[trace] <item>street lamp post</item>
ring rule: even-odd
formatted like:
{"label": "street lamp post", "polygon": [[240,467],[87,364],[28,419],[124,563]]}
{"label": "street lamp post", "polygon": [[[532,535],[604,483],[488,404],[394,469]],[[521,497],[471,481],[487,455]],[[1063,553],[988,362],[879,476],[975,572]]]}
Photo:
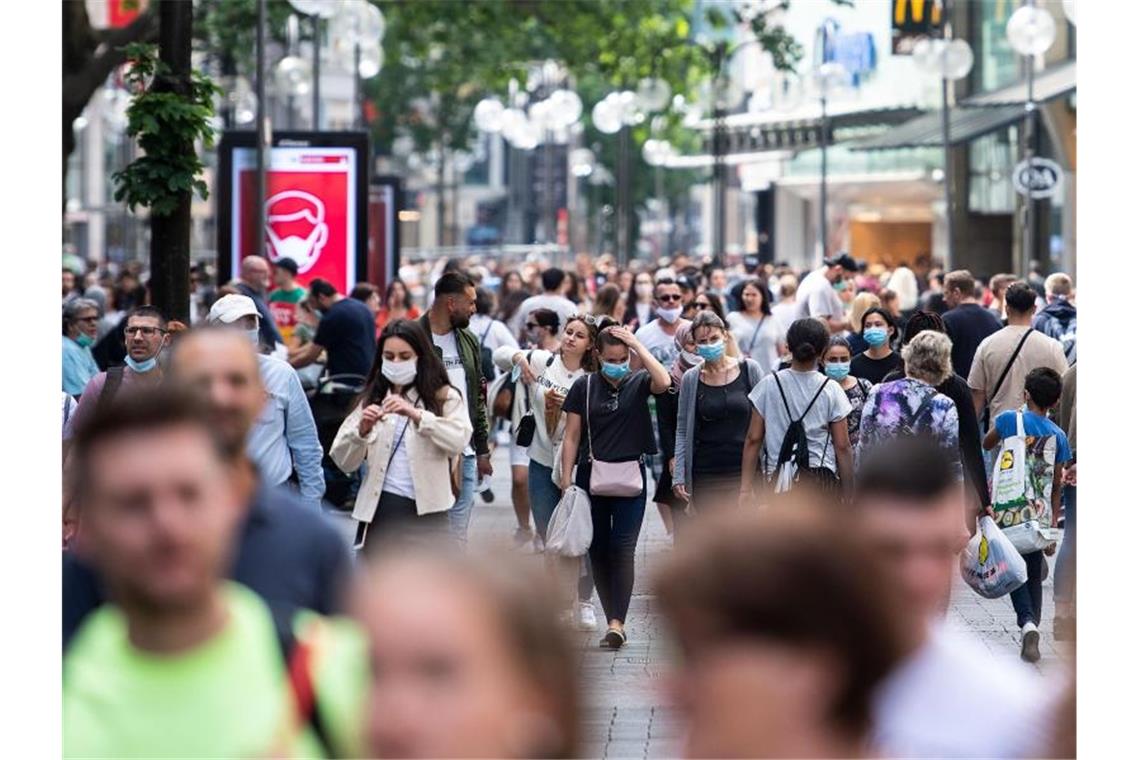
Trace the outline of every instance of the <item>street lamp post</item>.
{"label": "street lamp post", "polygon": [[[963,39],[953,39],[951,25],[948,19],[943,26],[944,39],[922,40],[914,47],[913,59],[923,70],[939,75],[941,90],[941,122],[944,164],[943,176],[947,237],[945,264],[948,269],[952,269],[955,258],[955,217],[954,210],[955,190],[950,127],[950,90],[952,83],[968,75],[973,65],[973,53],[969,44]],[[949,19],[949,9],[945,8],[944,13]]]}
{"label": "street lamp post", "polygon": [[[1010,16],[1006,29],[1007,38],[1016,52],[1023,56],[1026,68],[1027,97],[1025,105],[1025,119],[1022,133],[1024,162],[1030,166],[1036,149],[1034,143],[1037,109],[1033,91],[1036,57],[1047,51],[1053,43],[1056,32],[1054,20],[1049,12],[1037,7],[1034,0],[1025,0],[1024,4]],[[1028,193],[1025,197],[1025,219],[1023,248],[1022,275],[1027,277],[1036,249],[1036,199]]]}

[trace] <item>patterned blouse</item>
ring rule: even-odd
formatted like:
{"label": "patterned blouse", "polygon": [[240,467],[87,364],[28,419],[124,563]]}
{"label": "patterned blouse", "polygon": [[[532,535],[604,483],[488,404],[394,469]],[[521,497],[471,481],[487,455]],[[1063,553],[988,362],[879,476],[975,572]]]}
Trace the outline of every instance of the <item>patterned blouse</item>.
{"label": "patterned blouse", "polygon": [[956,473],[961,477],[961,461],[959,451],[958,430],[959,424],[957,411],[954,402],[930,385],[908,377],[873,387],[863,406],[859,435],[859,444],[856,450],[857,457],[876,444],[905,435],[928,435],[947,451]]}
{"label": "patterned blouse", "polygon": [[859,441],[861,418],[861,412],[868,398],[873,386],[871,382],[863,378],[854,378],[856,382],[850,389],[843,390],[851,404],[852,411],[847,418],[849,438],[852,447],[856,447]]}

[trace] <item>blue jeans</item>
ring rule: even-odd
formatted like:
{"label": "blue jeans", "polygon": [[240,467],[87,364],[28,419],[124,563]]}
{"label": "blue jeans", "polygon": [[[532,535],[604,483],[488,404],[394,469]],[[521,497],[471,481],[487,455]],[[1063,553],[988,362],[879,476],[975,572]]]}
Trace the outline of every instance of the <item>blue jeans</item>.
{"label": "blue jeans", "polygon": [[1077,521],[1076,514],[1077,491],[1075,486],[1065,486],[1062,495],[1065,519],[1064,534],[1055,564],[1054,591],[1055,602],[1070,603],[1074,601],[1076,588],[1075,582],[1076,544]]}
{"label": "blue jeans", "polygon": [[451,530],[461,544],[466,544],[468,531],[474,499],[474,491],[478,478],[476,459],[474,455],[464,455],[461,467],[461,482],[460,493],[449,513]]}
{"label": "blue jeans", "polygon": [[643,488],[641,493],[632,497],[615,497],[591,495],[591,513],[594,531],[589,554],[598,593],[607,620],[625,621],[631,599],[634,582],[635,553],[640,530],[644,517],[646,502],[643,467]]}
{"label": "blue jeans", "polygon": [[[533,460],[529,461],[528,480],[528,495],[536,528],[541,538],[545,541],[551,517],[554,510],[561,498],[562,492],[552,481],[552,469]],[[580,575],[578,583],[578,597],[580,601],[590,601],[593,589],[593,576],[589,562],[583,558],[584,574]]]}
{"label": "blue jeans", "polygon": [[1046,565],[1046,561],[1043,551],[1040,550],[1022,555],[1026,563],[1028,572],[1028,579],[1024,584],[1009,594],[1017,617],[1017,624],[1019,628],[1030,622],[1040,627],[1042,606],[1042,586]]}
{"label": "blue jeans", "polygon": [[528,476],[528,493],[532,513],[538,533],[545,540],[551,516],[562,495],[561,491],[552,480],[552,468],[543,465],[531,459],[529,463]]}

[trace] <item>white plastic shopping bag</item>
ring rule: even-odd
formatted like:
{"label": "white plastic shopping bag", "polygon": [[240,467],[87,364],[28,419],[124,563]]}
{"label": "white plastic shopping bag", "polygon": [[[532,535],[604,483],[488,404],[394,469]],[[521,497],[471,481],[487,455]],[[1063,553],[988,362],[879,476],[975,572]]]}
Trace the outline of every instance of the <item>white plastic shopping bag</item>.
{"label": "white plastic shopping bag", "polygon": [[1028,576],[1025,560],[1011,542],[997,526],[993,519],[986,515],[979,520],[977,531],[960,556],[960,571],[967,584],[982,597],[993,599],[1005,596],[1025,583]]}
{"label": "white plastic shopping bag", "polygon": [[997,524],[1020,554],[1027,554],[1044,548],[1059,539],[1059,531],[1051,527],[1053,470],[1056,459],[1056,440],[1054,436],[1025,436],[1023,412],[1019,410],[1016,415],[1016,434],[1004,439],[994,466],[992,493],[992,500]]}
{"label": "white plastic shopping bag", "polygon": [[545,543],[546,551],[563,556],[572,557],[582,556],[588,549],[592,540],[593,529],[589,496],[585,490],[573,484],[565,492],[552,513]]}

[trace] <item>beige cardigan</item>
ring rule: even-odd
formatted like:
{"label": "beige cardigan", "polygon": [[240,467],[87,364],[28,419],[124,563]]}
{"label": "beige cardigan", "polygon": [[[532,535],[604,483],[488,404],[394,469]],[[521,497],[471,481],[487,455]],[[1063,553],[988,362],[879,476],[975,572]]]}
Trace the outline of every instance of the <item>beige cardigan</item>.
{"label": "beige cardigan", "polygon": [[[461,455],[473,432],[467,408],[459,392],[449,386],[442,416],[423,409],[420,424],[410,424],[405,434],[403,443],[407,448],[416,496],[417,514],[422,515],[446,511],[453,506],[449,460]],[[356,498],[353,516],[357,521],[372,522],[382,490],[395,439],[396,419],[399,415],[392,414],[377,423],[366,437],[360,437],[359,428],[363,407],[359,404],[340,426],[329,455],[340,469],[347,473],[356,471],[365,460],[369,463],[368,472]],[[417,403],[418,395],[413,387],[406,396],[413,404]]]}

